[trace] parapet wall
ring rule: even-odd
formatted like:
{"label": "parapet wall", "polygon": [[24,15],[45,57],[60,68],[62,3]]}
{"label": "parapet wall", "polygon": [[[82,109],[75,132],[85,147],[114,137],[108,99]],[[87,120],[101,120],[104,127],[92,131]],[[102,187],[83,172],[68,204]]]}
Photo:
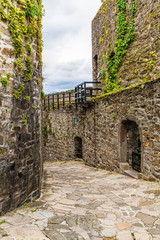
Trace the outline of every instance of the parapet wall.
{"label": "parapet wall", "polygon": [[[84,128],[83,124],[84,125],[83,121],[84,115],[79,115],[77,116],[79,120],[78,123],[78,127],[72,125],[72,118],[77,115],[75,114],[80,114],[80,112],[77,112],[75,108],[75,104],[70,105],[72,106],[65,106],[64,109],[62,105],[61,104],[60,109],[52,109],[48,111],[47,109],[43,111],[43,123],[42,128],[43,136],[42,149],[43,161],[58,161],[60,160],[65,161],[71,159],[75,160],[75,155],[74,144],[73,144],[75,136],[80,136],[82,139],[84,134],[83,130]],[[84,114],[83,111],[82,114]]]}
{"label": "parapet wall", "polygon": [[[33,29],[36,27],[41,31],[38,25],[40,21],[37,16],[26,15],[28,8],[33,7],[28,5],[24,8],[23,4],[27,4],[27,2],[17,1],[5,1],[1,0],[0,23],[0,215],[18,206],[26,201],[29,201],[39,196],[40,192],[40,177],[41,163],[40,150],[41,128],[41,102],[40,95],[41,87],[40,80],[41,76],[40,55],[39,55],[37,33],[30,29],[31,25],[28,24],[32,20]],[[34,7],[39,5],[35,3]],[[40,42],[40,35],[38,35],[39,39]]]}
{"label": "parapet wall", "polygon": [[[152,180],[156,178],[160,178],[160,113],[160,79],[152,82],[109,95],[103,97],[97,98],[95,102],[85,108],[84,106],[76,110],[74,104],[72,106],[43,112],[44,123],[47,127],[48,137],[44,137],[43,156],[43,160],[52,161],[61,160],[68,161],[66,160],[76,159],[75,144],[74,140],[76,136],[82,138],[82,147],[83,159],[86,164],[113,171],[120,171],[121,164],[125,163],[124,156],[126,153],[126,164],[127,162],[127,152],[123,151],[123,133],[122,124],[126,121],[133,122],[137,124],[139,132],[141,145],[141,173],[145,179]],[[77,125],[73,126],[72,119],[75,115],[77,119]]]}

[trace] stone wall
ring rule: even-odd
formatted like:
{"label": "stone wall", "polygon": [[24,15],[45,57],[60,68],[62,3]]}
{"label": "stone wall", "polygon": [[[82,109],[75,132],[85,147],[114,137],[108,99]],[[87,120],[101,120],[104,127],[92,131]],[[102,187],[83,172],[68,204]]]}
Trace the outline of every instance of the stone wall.
{"label": "stone wall", "polygon": [[[123,61],[117,72],[117,79],[119,87],[125,87],[129,85],[159,79],[160,75],[160,37],[160,30],[159,26],[160,18],[159,11],[160,13],[160,6],[159,1],[155,0],[136,0],[136,10],[134,18],[135,37],[133,41],[129,43],[129,47],[126,49],[126,53],[123,57]],[[102,61],[103,57],[107,52],[109,59],[115,52],[115,43],[117,35],[117,30],[116,26],[117,22],[117,6],[115,0],[105,0],[97,14],[93,20],[92,25],[92,39],[93,73],[93,80],[96,81],[97,79],[97,73],[103,69],[107,68],[106,64],[107,60]],[[129,26],[130,22],[130,18],[131,0],[126,2],[126,19]],[[97,57],[97,63],[95,62]]]}
{"label": "stone wall", "polygon": [[[60,160],[68,160],[75,159],[75,149],[74,138],[77,136],[82,138],[82,143],[83,159],[86,164],[113,171],[121,171],[121,165],[128,164],[130,169],[132,168],[127,158],[127,150],[124,149],[123,140],[123,123],[126,121],[135,123],[138,127],[141,145],[141,174],[146,179],[151,179],[160,178],[160,95],[160,79],[152,82],[141,85],[118,92],[114,94],[103,96],[96,99],[95,103],[81,107],[77,111],[72,104],[72,106],[48,111],[44,111],[45,124],[51,128],[50,132],[54,132],[54,136],[48,133],[48,138],[44,138],[45,144],[43,148],[43,159],[51,161]],[[73,127],[72,120],[73,115],[77,117],[77,125]]]}
{"label": "stone wall", "polygon": [[[84,114],[81,110],[77,112],[73,103],[71,106],[65,106],[64,109],[61,105],[59,109],[52,109],[43,111],[43,123],[42,127],[43,137],[43,143],[42,150],[43,160],[52,161],[58,161],[60,160],[65,161],[69,159],[75,159],[74,138],[77,136],[83,138],[84,133],[83,132],[84,124],[82,119],[84,118]],[[77,125],[73,126],[72,122],[72,118],[76,116],[77,113],[83,115],[78,115],[78,128]]]}
{"label": "stone wall", "polygon": [[[1,2],[0,23],[0,215],[18,206],[26,201],[29,201],[39,196],[40,192],[40,177],[41,163],[40,150],[41,128],[41,103],[40,94],[41,88],[40,83],[36,80],[41,78],[41,67],[39,67],[39,57],[37,54],[37,41],[36,37],[22,38],[24,45],[21,55],[15,54],[15,44],[13,47],[13,39],[8,27],[9,23],[4,16],[4,12],[8,18],[11,7],[21,9],[21,3],[18,4],[8,1],[5,3]],[[32,71],[28,71],[31,75],[27,82],[26,80],[27,66],[23,65],[27,58],[27,54],[32,63]],[[32,49],[32,53],[27,53],[27,42],[29,42]],[[6,85],[2,83],[4,78]],[[25,24],[27,28],[27,20]],[[18,28],[18,24],[14,27]]]}
{"label": "stone wall", "polygon": [[[105,71],[105,78],[99,78],[103,83],[104,87],[107,86],[106,90],[107,94],[102,95],[95,98],[95,102],[91,104],[81,106],[76,110],[74,105],[58,109],[43,112],[43,132],[46,137],[44,138],[43,159],[52,161],[59,160],[68,160],[77,158],[77,153],[75,141],[75,137],[82,138],[82,145],[83,159],[86,164],[102,168],[113,171],[124,171],[130,169],[142,172],[138,175],[151,180],[156,178],[160,178],[160,93],[160,50],[159,46],[160,42],[159,14],[160,10],[160,3],[156,0],[133,0],[125,1],[105,0],[92,23],[93,69],[93,81],[97,81],[97,74],[103,70]],[[77,121],[77,125],[73,125],[72,120],[76,115]],[[106,64],[111,64],[112,73]],[[123,29],[123,24],[126,25],[126,30]],[[120,65],[115,61],[120,59]],[[124,12],[120,9],[125,6]],[[122,45],[127,42],[124,49]],[[112,69],[112,64],[117,66]],[[118,43],[121,47],[118,51]],[[117,51],[121,55],[118,57]],[[108,76],[112,76],[111,80]],[[133,37],[131,39],[131,32]],[[121,5],[119,8],[118,3]]]}

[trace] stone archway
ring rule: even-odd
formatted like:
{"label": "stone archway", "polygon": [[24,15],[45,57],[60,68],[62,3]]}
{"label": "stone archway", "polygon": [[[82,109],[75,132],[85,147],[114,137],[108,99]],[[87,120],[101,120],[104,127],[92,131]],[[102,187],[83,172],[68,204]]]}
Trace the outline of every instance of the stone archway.
{"label": "stone archway", "polygon": [[82,139],[81,138],[77,136],[78,137],[75,137],[74,141],[75,153],[75,157],[78,158],[82,158],[83,157],[82,148]]}
{"label": "stone archway", "polygon": [[122,121],[120,135],[120,151],[121,163],[128,163],[131,168],[139,172],[141,172],[142,165],[141,158],[141,143],[140,139],[139,128],[136,122],[129,120],[124,120],[126,121]]}

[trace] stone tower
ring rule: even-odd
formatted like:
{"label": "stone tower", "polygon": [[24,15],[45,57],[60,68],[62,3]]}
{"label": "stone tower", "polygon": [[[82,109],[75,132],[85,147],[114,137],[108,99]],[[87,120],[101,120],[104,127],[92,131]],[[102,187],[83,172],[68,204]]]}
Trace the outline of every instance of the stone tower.
{"label": "stone tower", "polygon": [[160,78],[159,67],[160,63],[159,52],[159,46],[160,42],[159,35],[160,34],[159,25],[160,19],[159,14],[160,8],[159,1],[139,0],[132,0],[128,1],[122,0],[117,1],[113,0],[105,0],[92,22],[92,34],[93,76],[93,80],[97,81],[97,74],[101,71],[101,79],[103,83],[103,87],[105,92],[112,90],[110,82],[114,83],[116,77],[116,84],[112,87],[116,90],[124,89],[129,86],[136,84],[146,83],[146,82],[155,80]]}
{"label": "stone tower", "polygon": [[5,0],[1,0],[0,3],[0,215],[12,209],[27,201],[31,200],[39,196],[40,190],[40,178],[41,164],[40,151],[41,123],[40,119],[41,115],[41,101],[40,97],[41,85],[41,67],[42,63],[41,56],[42,43],[41,36],[41,26],[42,8],[41,1],[28,1],[19,0],[15,1]]}

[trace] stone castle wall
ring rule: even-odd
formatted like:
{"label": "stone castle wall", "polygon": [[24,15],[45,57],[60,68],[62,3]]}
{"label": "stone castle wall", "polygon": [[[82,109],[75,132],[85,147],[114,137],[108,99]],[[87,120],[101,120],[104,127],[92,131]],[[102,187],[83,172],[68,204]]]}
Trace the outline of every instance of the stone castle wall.
{"label": "stone castle wall", "polygon": [[[70,106],[65,106],[65,108],[64,109],[61,105],[60,109],[49,110],[44,110],[43,113],[43,121],[42,129],[43,135],[42,152],[43,160],[52,161],[58,161],[60,160],[65,161],[69,159],[75,159],[75,153],[74,144],[73,144],[75,136],[83,137],[83,122],[84,121],[80,120],[78,127],[72,125],[72,118],[77,114],[74,103]],[[47,134],[47,136],[45,136],[43,131],[46,126]],[[84,116],[79,115],[78,119],[82,119]]]}
{"label": "stone castle wall", "polygon": [[[141,145],[141,170],[142,174],[145,179],[150,179],[160,178],[160,114],[160,81],[158,80],[132,88],[96,99],[96,102],[90,105],[85,108],[81,107],[77,111],[74,106],[61,108],[56,110],[44,111],[44,118],[47,119],[45,123],[48,121],[47,129],[51,128],[50,132],[54,132],[54,134],[48,134],[48,138],[44,138],[43,159],[51,161],[62,160],[66,161],[72,159],[76,159],[75,153],[75,144],[74,140],[77,136],[82,138],[82,145],[83,159],[86,164],[113,171],[120,171],[121,164],[125,162],[121,154],[127,154],[122,148],[122,123],[125,121],[132,121],[136,123],[139,130]],[[77,118],[77,125],[73,127],[72,119],[75,115]]]}
{"label": "stone castle wall", "polygon": [[[44,111],[43,115],[46,131],[55,134],[49,134],[44,140],[43,156],[44,160],[66,160],[75,159],[77,151],[75,141],[75,137],[80,137],[82,141],[83,160],[89,165],[104,168],[109,170],[124,171],[130,169],[141,171],[141,175],[145,178],[151,180],[156,178],[160,178],[160,127],[160,77],[159,73],[160,67],[160,37],[159,18],[160,6],[159,2],[155,0],[133,0],[125,1],[105,0],[92,23],[92,44],[93,48],[92,52],[93,62],[93,81],[97,81],[97,74],[101,72],[101,76],[98,80],[103,82],[103,89],[106,94],[96,97],[93,103],[85,106],[81,105],[77,111],[74,105],[46,112]],[[73,126],[72,119],[75,115],[78,121],[77,125]],[[119,66],[116,62],[120,61]]]}
{"label": "stone castle wall", "polygon": [[[41,67],[39,67],[39,57],[37,54],[37,40],[36,36],[26,38],[22,36],[23,42],[23,48],[22,53],[15,53],[15,47],[13,43],[12,35],[8,28],[9,20],[5,19],[11,14],[11,9],[21,9],[21,3],[17,4],[9,1],[5,2],[2,1],[0,16],[0,215],[18,206],[23,203],[39,196],[40,192],[40,178],[41,164],[40,149],[41,127],[41,102],[40,95],[41,87],[37,79],[41,79]],[[27,69],[27,64],[25,64],[27,57],[32,61],[32,70]],[[27,53],[27,42],[29,42],[32,52]],[[26,82],[27,71],[28,71],[30,79]],[[19,27],[17,23],[14,29]],[[27,29],[27,19],[25,23]],[[24,20],[21,17],[21,22]]]}
{"label": "stone castle wall", "polygon": [[[136,7],[136,11],[134,17],[134,26],[135,36],[134,40],[130,42],[125,55],[121,64],[117,71],[117,78],[119,87],[125,87],[130,85],[148,81],[153,80],[159,79],[160,75],[160,37],[159,39],[160,33],[159,25],[160,19],[159,13],[160,11],[160,6],[159,1],[155,0],[135,0]],[[117,34],[117,26],[116,28],[117,20],[117,8],[115,0],[105,0],[100,9],[95,17],[92,22],[92,46],[93,68],[93,80],[96,81],[97,79],[97,73],[101,72],[102,68],[106,69],[107,65],[106,64],[107,60],[105,59],[102,61],[104,55],[108,52],[109,59],[115,52],[115,45]],[[129,26],[130,22],[130,15],[131,3],[134,1],[126,1],[126,19]]]}

